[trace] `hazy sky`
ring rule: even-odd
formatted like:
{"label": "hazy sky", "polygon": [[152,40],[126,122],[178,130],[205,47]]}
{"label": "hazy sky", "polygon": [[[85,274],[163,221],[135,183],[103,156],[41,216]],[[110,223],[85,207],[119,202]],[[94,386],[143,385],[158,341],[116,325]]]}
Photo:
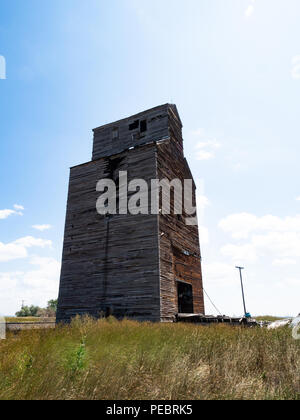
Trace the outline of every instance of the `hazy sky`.
{"label": "hazy sky", "polygon": [[[245,287],[248,309],[253,314],[296,315],[300,310],[300,187],[299,183],[300,129],[299,120],[300,98],[300,0],[109,0],[42,0],[0,0],[0,117],[0,314],[14,314],[24,299],[26,304],[46,305],[47,300],[57,297],[63,236],[69,167],[91,160],[92,128],[166,102],[176,103],[184,125],[185,152],[198,185],[198,198],[204,283],[205,288],[222,313],[239,315],[243,312],[237,264],[245,266]],[[216,312],[207,300],[207,314]]]}

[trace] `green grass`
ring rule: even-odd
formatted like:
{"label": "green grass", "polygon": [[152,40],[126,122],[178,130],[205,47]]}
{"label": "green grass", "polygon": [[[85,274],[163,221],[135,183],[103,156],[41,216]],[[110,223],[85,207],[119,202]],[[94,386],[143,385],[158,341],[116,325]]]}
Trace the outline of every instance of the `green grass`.
{"label": "green grass", "polygon": [[291,330],[287,328],[271,331],[264,329],[247,329],[224,326],[201,327],[187,324],[160,324],[140,323],[129,321],[118,322],[113,319],[96,321],[87,318],[83,320],[75,319],[71,326],[61,326],[54,330],[40,330],[24,331],[17,335],[8,334],[7,340],[0,342],[0,399],[103,399],[126,399],[130,400],[149,399],[283,399],[300,400],[300,342],[292,339]]}
{"label": "green grass", "polygon": [[49,318],[31,317],[5,317],[5,321],[8,323],[24,323],[41,322],[55,322],[55,318]]}
{"label": "green grass", "polygon": [[258,321],[274,322],[276,321],[284,319],[283,317],[278,317],[266,315],[267,316],[263,316],[253,317]]}

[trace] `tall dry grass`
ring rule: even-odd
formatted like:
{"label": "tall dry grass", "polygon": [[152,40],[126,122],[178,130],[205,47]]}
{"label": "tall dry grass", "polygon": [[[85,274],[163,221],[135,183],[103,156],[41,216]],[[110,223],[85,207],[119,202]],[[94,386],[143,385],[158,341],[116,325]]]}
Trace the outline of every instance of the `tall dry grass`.
{"label": "tall dry grass", "polygon": [[165,399],[289,399],[300,400],[300,342],[293,340],[289,329],[270,331],[263,329],[245,329],[217,326],[206,328],[193,325],[179,324],[156,324],[109,320],[95,321],[87,318],[74,320],[71,326],[60,326],[55,330],[25,331],[17,335],[8,334],[8,340],[0,342],[0,399]]}

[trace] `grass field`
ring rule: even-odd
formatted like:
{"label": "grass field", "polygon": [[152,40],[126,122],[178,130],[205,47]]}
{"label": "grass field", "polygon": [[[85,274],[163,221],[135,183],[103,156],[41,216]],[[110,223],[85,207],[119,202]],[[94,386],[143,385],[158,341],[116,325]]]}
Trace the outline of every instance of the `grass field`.
{"label": "grass field", "polygon": [[25,331],[16,335],[8,334],[7,340],[0,341],[0,399],[165,399],[289,399],[300,400],[300,342],[292,339],[291,330],[287,328],[271,331],[264,329],[247,329],[224,326],[202,327],[184,324],[144,324],[128,321],[118,322],[113,319],[97,321],[88,319],[82,320],[74,320],[71,326],[61,326],[54,330]]}
{"label": "grass field", "polygon": [[5,321],[8,323],[21,323],[46,322],[55,322],[55,318],[49,318],[31,317],[5,317]]}
{"label": "grass field", "polygon": [[276,317],[267,315],[265,316],[259,316],[254,318],[258,321],[273,322],[284,319],[285,318]]}

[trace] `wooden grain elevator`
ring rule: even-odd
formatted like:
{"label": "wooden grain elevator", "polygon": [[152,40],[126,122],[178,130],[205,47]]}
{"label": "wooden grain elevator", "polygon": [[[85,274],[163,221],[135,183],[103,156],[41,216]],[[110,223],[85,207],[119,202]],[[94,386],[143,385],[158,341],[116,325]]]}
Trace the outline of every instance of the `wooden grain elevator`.
{"label": "wooden grain elevator", "polygon": [[[118,183],[120,171],[127,171],[128,180],[144,179],[150,187],[152,179],[182,180],[193,179],[188,164],[184,156],[182,130],[182,124],[175,105],[166,104],[113,123],[94,129],[93,156],[90,162],[71,168],[70,175],[60,284],[57,317],[57,322],[68,322],[73,316],[88,314],[95,317],[111,314],[119,319],[126,317],[141,321],[172,322],[178,313],[205,313],[204,305],[198,225],[187,225],[185,211],[182,215],[174,214],[175,194],[171,195],[171,214],[164,214],[160,211],[156,214],[128,214],[101,215],[97,212],[96,203],[100,193],[95,190],[99,180],[109,178]],[[195,205],[196,187],[193,181],[193,201]],[[121,192],[117,189],[117,201]]]}

